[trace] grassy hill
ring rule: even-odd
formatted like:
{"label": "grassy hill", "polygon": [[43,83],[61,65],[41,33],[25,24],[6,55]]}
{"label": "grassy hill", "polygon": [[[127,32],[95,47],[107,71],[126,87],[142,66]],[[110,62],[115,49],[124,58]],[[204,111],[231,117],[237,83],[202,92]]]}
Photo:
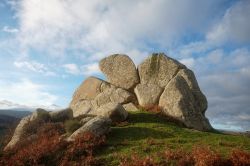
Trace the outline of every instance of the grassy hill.
{"label": "grassy hill", "polygon": [[107,137],[107,146],[98,151],[97,158],[104,161],[110,165],[117,165],[122,157],[127,156],[131,156],[134,154],[143,157],[151,155],[157,157],[158,153],[168,150],[174,150],[174,151],[182,149],[184,151],[190,152],[194,147],[208,147],[225,157],[229,155],[233,149],[239,149],[244,150],[250,152],[250,138],[246,136],[242,136],[228,135],[217,132],[202,132],[177,126],[173,123],[167,122],[165,118],[158,115],[158,114],[147,112],[135,112],[129,114],[128,124],[124,123],[124,126],[120,126],[112,127],[112,131]]}
{"label": "grassy hill", "polygon": [[246,165],[250,164],[250,138],[242,135],[229,135],[221,133],[217,131],[209,132],[202,132],[182,127],[157,113],[141,111],[129,113],[129,117],[127,121],[118,124],[114,124],[111,128],[111,132],[106,137],[106,141],[101,137],[94,137],[87,133],[73,142],[65,142],[60,136],[64,131],[65,127],[62,122],[56,123],[51,123],[43,124],[38,135],[37,139],[32,142],[23,142],[23,147],[14,153],[5,154],[0,152],[0,165],[5,165],[12,162],[17,162],[21,165],[34,165],[39,164],[50,165],[79,165],[79,163],[87,165],[109,165],[113,166],[117,165],[124,166],[150,166],[161,165],[161,166],[170,165],[243,165],[242,162]]}

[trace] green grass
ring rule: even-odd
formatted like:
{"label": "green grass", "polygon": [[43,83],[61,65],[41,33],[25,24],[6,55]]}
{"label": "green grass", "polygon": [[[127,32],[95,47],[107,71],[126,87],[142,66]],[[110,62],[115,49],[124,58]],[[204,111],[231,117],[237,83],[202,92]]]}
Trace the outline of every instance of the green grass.
{"label": "green grass", "polygon": [[154,113],[139,111],[141,112],[134,112],[129,114],[128,125],[120,127],[112,127],[112,131],[107,137],[107,145],[101,149],[98,150],[96,157],[103,160],[111,165],[117,165],[119,162],[119,156],[131,156],[131,154],[136,153],[141,156],[156,154],[158,152],[163,152],[167,149],[180,149],[191,151],[193,146],[208,146],[217,151],[224,156],[229,155],[230,151],[235,148],[239,148],[250,152],[250,138],[243,136],[238,136],[228,135],[222,134],[218,132],[202,132],[186,128],[180,127],[170,122],[167,122],[165,118]]}

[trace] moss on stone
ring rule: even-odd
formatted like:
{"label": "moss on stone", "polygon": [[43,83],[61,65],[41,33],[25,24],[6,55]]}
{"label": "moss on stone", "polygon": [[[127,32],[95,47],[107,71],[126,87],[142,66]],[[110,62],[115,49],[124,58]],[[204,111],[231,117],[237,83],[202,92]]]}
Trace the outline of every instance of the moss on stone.
{"label": "moss on stone", "polygon": [[159,54],[155,53],[153,53],[150,60],[150,65],[149,72],[148,72],[150,77],[158,73],[159,69],[159,65],[160,67],[159,62],[159,57],[160,59]]}

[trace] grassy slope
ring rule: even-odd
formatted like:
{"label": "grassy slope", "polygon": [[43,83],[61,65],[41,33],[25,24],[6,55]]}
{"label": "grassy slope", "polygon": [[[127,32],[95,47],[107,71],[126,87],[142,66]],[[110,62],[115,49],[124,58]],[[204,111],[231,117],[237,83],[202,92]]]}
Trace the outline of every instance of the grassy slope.
{"label": "grassy slope", "polygon": [[143,156],[151,154],[156,154],[156,152],[163,152],[167,149],[177,149],[181,148],[188,151],[191,151],[192,147],[196,145],[207,145],[220,153],[224,156],[228,155],[232,149],[237,148],[244,149],[242,150],[250,151],[250,138],[243,136],[239,136],[227,135],[214,132],[201,132],[176,126],[175,124],[168,122],[164,118],[157,115],[157,114],[146,112],[135,112],[129,114],[128,125],[121,127],[112,127],[112,132],[108,135],[107,140],[107,145],[97,152],[97,156],[99,159],[103,159],[111,165],[117,165],[119,162],[118,156],[124,155],[129,156],[134,153],[136,153]]}

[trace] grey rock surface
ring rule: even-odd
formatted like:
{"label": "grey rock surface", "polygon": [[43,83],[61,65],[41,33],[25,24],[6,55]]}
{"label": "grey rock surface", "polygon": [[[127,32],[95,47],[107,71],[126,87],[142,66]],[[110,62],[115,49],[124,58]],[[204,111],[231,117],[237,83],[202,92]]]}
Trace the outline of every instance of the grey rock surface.
{"label": "grey rock surface", "polygon": [[71,105],[71,108],[73,112],[73,117],[75,117],[86,114],[92,111],[93,107],[93,104],[92,106],[91,100],[81,100],[79,101],[73,105]]}
{"label": "grey rock surface", "polygon": [[109,132],[110,130],[111,120],[109,118],[101,117],[98,116],[98,117],[93,118],[86,123],[81,127],[75,131],[72,135],[67,138],[68,141],[74,141],[77,137],[86,132],[90,132],[94,134],[96,136],[100,136],[105,134]]}
{"label": "grey rock surface", "polygon": [[134,87],[138,82],[139,84],[139,79],[138,75],[137,70],[133,62],[129,57],[129,56],[122,54],[115,54],[105,58],[100,61],[99,66],[100,70],[106,75],[108,82],[118,87],[120,87],[126,89],[130,89]]}
{"label": "grey rock surface", "polygon": [[163,112],[167,115],[177,119],[181,121],[188,127],[204,131],[211,130],[212,128],[210,124],[203,114],[199,111],[198,105],[196,104],[195,99],[185,79],[181,76],[176,76],[176,77],[172,79],[166,87],[160,98],[159,105],[159,106],[163,108]]}
{"label": "grey rock surface", "polygon": [[140,83],[143,84],[155,84],[163,88],[164,88],[171,79],[176,75],[179,70],[179,69],[186,68],[184,65],[173,59],[167,56],[163,53],[158,53],[160,54],[153,54],[150,56],[139,65],[138,68],[140,79]]}
{"label": "grey rock surface", "polygon": [[198,83],[193,72],[189,69],[182,69],[176,74],[183,77],[186,81],[189,87],[192,92],[195,99],[196,105],[198,106],[197,109],[199,109],[204,115],[207,108],[207,100],[205,96],[201,91],[199,87]]}
{"label": "grey rock surface", "polygon": [[120,122],[126,120],[127,116],[128,118],[128,113],[123,107],[120,103],[111,102],[106,104],[105,104],[100,107],[96,110],[91,112],[90,114],[93,115],[102,116],[108,118],[109,118],[113,121],[111,122]]}
{"label": "grey rock surface", "polygon": [[127,103],[132,102],[137,99],[135,97],[132,93],[131,93],[121,88],[110,88],[108,89],[96,96],[92,103],[94,107],[94,109],[96,109],[105,104],[112,102],[123,104]]}
{"label": "grey rock surface", "polygon": [[139,105],[143,106],[143,107],[147,106],[158,105],[159,100],[160,96],[164,89],[155,84],[138,84],[135,88],[134,90],[137,98],[138,100]]}
{"label": "grey rock surface", "polygon": [[83,81],[83,82],[76,90],[73,95],[72,100],[70,104],[70,107],[72,107],[77,103],[82,100],[92,100],[99,94],[105,90],[113,86],[111,85],[105,81],[95,77],[88,77],[87,79]]}
{"label": "grey rock surface", "polygon": [[139,110],[136,106],[135,104],[130,102],[131,103],[124,104],[122,105],[124,109],[128,112],[132,112],[139,111]]}

